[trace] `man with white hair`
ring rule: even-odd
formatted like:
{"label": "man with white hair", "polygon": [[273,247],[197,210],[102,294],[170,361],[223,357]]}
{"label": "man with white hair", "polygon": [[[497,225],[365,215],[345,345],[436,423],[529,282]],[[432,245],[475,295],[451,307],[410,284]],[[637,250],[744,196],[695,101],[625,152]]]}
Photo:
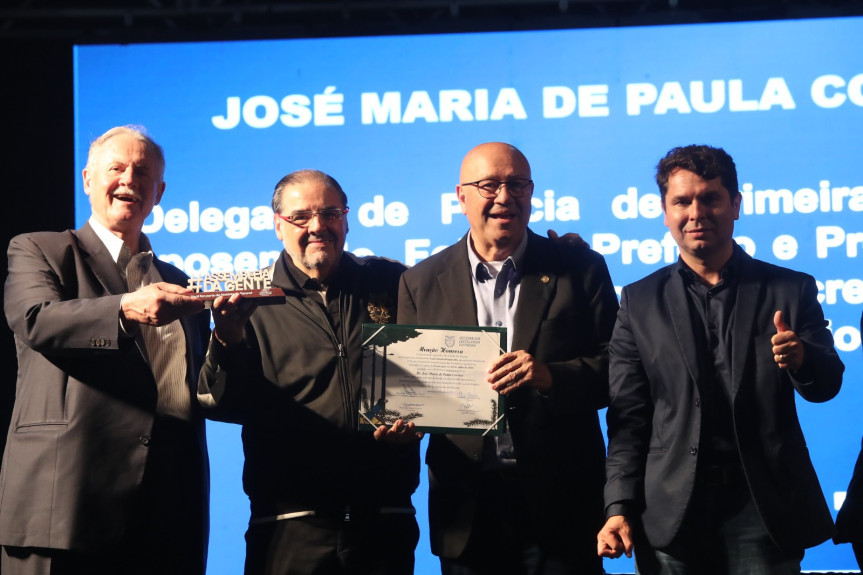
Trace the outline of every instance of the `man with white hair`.
{"label": "man with white hair", "polygon": [[163,151],[138,127],[127,126],[110,129],[92,143],[82,180],[93,210],[89,221],[77,231],[27,233],[11,239],[4,305],[7,320],[15,335],[19,366],[15,401],[0,478],[0,568],[5,575],[201,574],[205,573],[208,526],[208,466],[203,421],[194,394],[210,324],[202,302],[192,299],[185,274],[154,257],[142,225],[165,191]]}

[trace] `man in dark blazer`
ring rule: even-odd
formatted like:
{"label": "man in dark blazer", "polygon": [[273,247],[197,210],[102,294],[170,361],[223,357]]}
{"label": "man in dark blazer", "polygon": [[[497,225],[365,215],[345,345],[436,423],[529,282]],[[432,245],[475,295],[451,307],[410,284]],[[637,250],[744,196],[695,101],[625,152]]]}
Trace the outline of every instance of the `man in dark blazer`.
{"label": "man in dark blazer", "polygon": [[[836,522],[837,533],[834,537],[834,543],[851,543],[859,567],[863,570],[863,447],[861,447],[846,494],[846,497],[837,515]],[[863,334],[863,314],[861,314],[860,330]]]}
{"label": "man in dark blazer", "polygon": [[403,273],[399,294],[399,323],[416,324],[506,326],[510,348],[489,369],[488,384],[505,396],[508,434],[498,439],[455,435],[432,435],[427,452],[430,482],[429,509],[432,551],[440,557],[443,574],[516,573],[602,573],[602,565],[594,550],[594,528],[601,527],[604,443],[596,411],[607,403],[607,349],[618,303],[603,257],[587,248],[541,238],[527,229],[533,185],[528,161],[520,151],[505,143],[486,143],[471,150],[464,159],[456,192],[471,229],[459,242]]}
{"label": "man in dark blazer", "polygon": [[795,408],[795,391],[809,402],[826,402],[839,392],[844,368],[835,351],[817,296],[813,277],[752,259],[731,239],[741,200],[734,161],[721,149],[702,145],[672,149],[656,169],[666,223],[681,252],[679,261],[623,289],[620,310],[610,346],[610,405],[607,413],[609,442],[605,496],[607,523],[598,536],[598,553],[609,558],[631,553],[634,544],[640,573],[798,573],[804,550],[830,538],[834,530],[830,514],[808,453]]}
{"label": "man in dark blazer", "polygon": [[[143,222],[164,193],[164,157],[160,147],[138,128],[124,127],[111,129],[93,142],[83,177],[93,212],[89,222],[77,231],[29,233],[13,238],[8,249],[9,266],[4,303],[6,318],[15,335],[19,365],[16,396],[0,478],[0,538],[3,574],[204,574],[206,558],[208,525],[208,467],[203,422],[195,398],[195,385],[209,331],[209,316],[184,286],[188,278],[179,270],[153,258],[148,239],[141,233]],[[132,260],[127,271],[117,260]]]}

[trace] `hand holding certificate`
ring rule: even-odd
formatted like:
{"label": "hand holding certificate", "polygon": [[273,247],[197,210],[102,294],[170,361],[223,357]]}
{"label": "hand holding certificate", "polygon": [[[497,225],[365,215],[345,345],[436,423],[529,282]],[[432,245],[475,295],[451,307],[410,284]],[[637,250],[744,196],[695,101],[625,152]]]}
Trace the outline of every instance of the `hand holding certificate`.
{"label": "hand holding certificate", "polygon": [[360,429],[372,429],[380,425],[391,425],[397,420],[414,423],[418,432],[453,433],[457,434],[498,435],[503,432],[503,398],[488,384],[488,366],[506,349],[506,329],[489,327],[443,327],[378,324],[363,324],[363,362],[360,407]]}

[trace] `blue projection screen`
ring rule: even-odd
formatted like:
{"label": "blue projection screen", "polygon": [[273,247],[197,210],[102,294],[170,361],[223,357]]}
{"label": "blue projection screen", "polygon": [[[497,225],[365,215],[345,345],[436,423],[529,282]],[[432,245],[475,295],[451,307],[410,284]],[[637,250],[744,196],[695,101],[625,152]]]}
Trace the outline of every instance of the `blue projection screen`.
{"label": "blue projection screen", "polygon": [[[159,256],[193,275],[213,271],[256,269],[268,265],[282,248],[273,231],[270,197],[277,180],[299,168],[318,168],[339,179],[350,200],[348,247],[353,253],[384,255],[411,265],[455,241],[468,230],[454,193],[461,157],[478,142],[503,141],[517,145],[531,161],[536,186],[530,227],[539,233],[576,231],[606,258],[616,286],[626,285],[675,260],[678,254],[663,221],[653,174],[656,163],[671,147],[699,142],[723,147],[736,159],[744,198],[736,238],[754,257],[811,273],[819,283],[820,298],[847,371],[840,397],[823,405],[798,402],[799,414],[826,497],[834,509],[840,506],[863,435],[860,319],[863,295],[863,18],[506,33],[173,44],[78,46],[75,50],[76,168],[83,170],[90,141],[112,125],[143,124],[165,149],[167,191],[145,227]],[[236,425],[208,425],[213,480],[210,573],[232,575],[242,571],[248,503],[241,487],[242,452]],[[804,570],[854,569],[851,546],[827,543],[806,553]],[[440,572],[424,532],[417,551],[417,574]],[[76,191],[77,225],[85,223],[90,209],[79,179]],[[415,497],[421,529],[426,530],[425,483]],[[631,560],[605,561],[609,572],[633,572]]]}

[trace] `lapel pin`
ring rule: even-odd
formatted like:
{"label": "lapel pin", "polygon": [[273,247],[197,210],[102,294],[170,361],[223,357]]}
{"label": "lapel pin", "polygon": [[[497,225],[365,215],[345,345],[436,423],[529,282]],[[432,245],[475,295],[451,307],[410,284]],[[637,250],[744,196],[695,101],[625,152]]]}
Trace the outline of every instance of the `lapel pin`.
{"label": "lapel pin", "polygon": [[546,284],[550,283],[550,279],[548,275],[543,274],[540,279],[541,283]]}

